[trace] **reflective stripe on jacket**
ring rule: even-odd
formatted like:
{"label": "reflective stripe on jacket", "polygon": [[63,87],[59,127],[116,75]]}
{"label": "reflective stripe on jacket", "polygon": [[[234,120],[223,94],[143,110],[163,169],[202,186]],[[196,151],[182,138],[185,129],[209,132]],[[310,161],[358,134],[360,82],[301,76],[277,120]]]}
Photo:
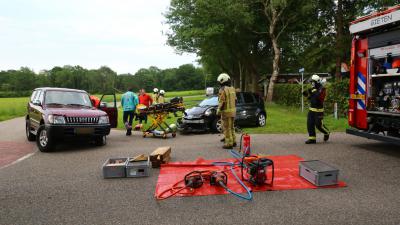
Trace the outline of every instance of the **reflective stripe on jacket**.
{"label": "reflective stripe on jacket", "polygon": [[315,112],[324,112],[324,109],[323,108],[317,109],[319,108],[309,108],[310,111]]}

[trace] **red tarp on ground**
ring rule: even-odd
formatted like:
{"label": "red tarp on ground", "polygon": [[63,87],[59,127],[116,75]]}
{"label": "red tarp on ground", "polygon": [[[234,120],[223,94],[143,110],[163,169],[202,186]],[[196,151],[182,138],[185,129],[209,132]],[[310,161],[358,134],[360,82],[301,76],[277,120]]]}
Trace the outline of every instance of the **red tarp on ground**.
{"label": "red tarp on ground", "polygon": [[[155,196],[157,196],[164,191],[172,187],[177,182],[182,179],[188,173],[195,170],[209,170],[216,171],[227,170],[228,178],[228,187],[232,190],[239,193],[244,193],[245,191],[237,181],[229,169],[229,166],[212,166],[211,163],[216,162],[234,162],[238,161],[234,159],[212,160],[205,160],[201,158],[192,162],[174,162],[167,164],[162,164],[156,187]],[[295,155],[288,155],[284,156],[271,156],[267,157],[274,161],[275,169],[275,177],[273,186],[264,185],[257,187],[253,186],[246,182],[244,183],[255,192],[262,191],[290,190],[301,189],[314,189],[318,188],[301,177],[299,175],[299,161],[304,160],[300,157]],[[195,193],[188,195],[178,194],[175,196],[201,196],[208,195],[229,194],[223,188],[209,185],[206,181],[201,188],[195,189]],[[340,181],[338,185],[326,186],[323,188],[331,188],[344,187],[347,185],[344,182]],[[240,168],[235,168],[236,173],[240,178]],[[267,174],[269,180],[271,177],[271,171],[269,166],[268,175]]]}

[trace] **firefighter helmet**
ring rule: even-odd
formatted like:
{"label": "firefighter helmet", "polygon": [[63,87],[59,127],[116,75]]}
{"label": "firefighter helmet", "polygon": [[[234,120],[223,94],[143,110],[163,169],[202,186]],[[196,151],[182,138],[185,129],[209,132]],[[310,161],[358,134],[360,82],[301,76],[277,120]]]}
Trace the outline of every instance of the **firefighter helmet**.
{"label": "firefighter helmet", "polygon": [[230,76],[229,75],[225,73],[221,73],[218,77],[217,80],[220,84],[221,82],[221,84],[226,82],[230,80]]}
{"label": "firefighter helmet", "polygon": [[320,82],[321,80],[321,79],[317,74],[313,74],[315,75],[312,75],[311,80],[316,82]]}
{"label": "firefighter helmet", "polygon": [[154,93],[158,93],[159,92],[158,88],[154,88],[153,91]]}
{"label": "firefighter helmet", "polygon": [[164,90],[160,90],[159,92],[162,96],[163,94],[164,96],[165,92]]}

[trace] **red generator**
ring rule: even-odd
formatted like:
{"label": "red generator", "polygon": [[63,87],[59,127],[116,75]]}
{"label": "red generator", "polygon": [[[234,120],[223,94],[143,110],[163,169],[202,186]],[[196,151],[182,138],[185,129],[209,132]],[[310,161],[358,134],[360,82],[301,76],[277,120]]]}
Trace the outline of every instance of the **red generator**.
{"label": "red generator", "polygon": [[350,93],[349,103],[348,122],[351,127],[346,132],[350,134],[372,139],[388,142],[400,145],[400,4],[385,11],[375,13],[358,19],[354,21],[350,24],[350,31],[353,36],[351,54],[350,85],[349,89]]}

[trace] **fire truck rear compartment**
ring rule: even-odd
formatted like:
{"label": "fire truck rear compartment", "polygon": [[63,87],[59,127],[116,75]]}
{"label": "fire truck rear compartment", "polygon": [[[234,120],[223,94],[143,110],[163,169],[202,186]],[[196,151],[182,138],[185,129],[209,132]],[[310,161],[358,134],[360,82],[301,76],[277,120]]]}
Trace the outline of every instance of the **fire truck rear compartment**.
{"label": "fire truck rear compartment", "polygon": [[369,57],[368,75],[369,78],[367,96],[367,112],[368,132],[375,134],[381,134],[385,136],[392,136],[399,139],[400,137],[400,68],[391,66],[400,60],[400,31],[399,29],[388,32],[368,37]]}
{"label": "fire truck rear compartment", "polygon": [[[349,124],[352,128],[345,131],[350,134],[392,143],[400,145],[400,5],[399,5],[378,14],[372,14],[351,23],[350,30],[354,37],[352,45],[350,87],[349,114]],[[391,19],[379,24],[375,23],[377,20],[381,20],[389,17]]]}

